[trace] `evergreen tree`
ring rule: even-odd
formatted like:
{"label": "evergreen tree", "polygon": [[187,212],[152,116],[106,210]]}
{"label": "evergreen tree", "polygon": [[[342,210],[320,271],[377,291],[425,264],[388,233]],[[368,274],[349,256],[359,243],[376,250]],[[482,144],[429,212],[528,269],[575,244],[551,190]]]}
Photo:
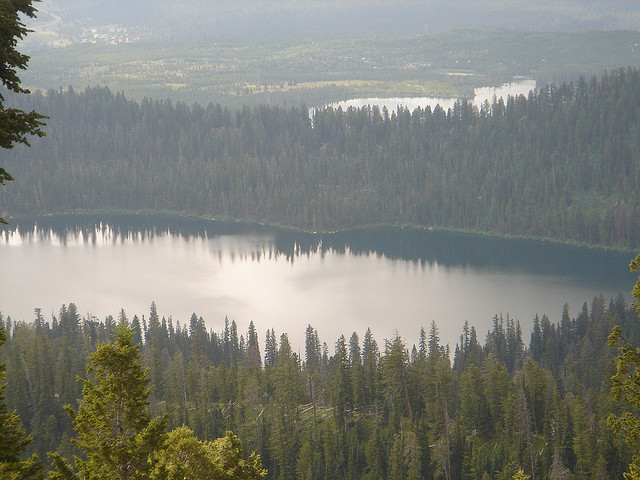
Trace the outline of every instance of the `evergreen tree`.
{"label": "evergreen tree", "polygon": [[428,346],[426,334],[424,327],[421,327],[419,334],[419,341],[418,360],[423,363],[427,358],[428,354]]}
{"label": "evergreen tree", "polygon": [[359,338],[356,332],[353,333],[349,341],[349,360],[351,380],[351,390],[353,397],[353,405],[357,408],[364,406],[364,382],[362,358],[359,342]]}
{"label": "evergreen tree", "polygon": [[[35,480],[43,478],[42,467],[36,455],[32,455],[29,459],[23,461],[22,456],[31,439],[25,435],[25,431],[21,428],[20,419],[15,411],[10,413],[4,398],[5,382],[5,365],[0,363],[0,478],[10,480]],[[6,341],[2,316],[0,313],[0,347]]]}
{"label": "evergreen tree", "polygon": [[400,336],[396,334],[392,340],[385,340],[385,355],[381,358],[382,375],[383,383],[385,388],[384,392],[392,412],[396,419],[405,414],[411,419],[413,415],[408,389],[407,376],[407,371],[408,354],[404,342]]}
{"label": "evergreen tree", "polygon": [[275,382],[275,402],[273,410],[273,428],[271,449],[278,462],[278,478],[282,480],[293,480],[295,476],[297,450],[298,405],[301,391],[299,362],[297,356],[292,353],[287,334],[281,334],[280,345],[274,370]]}
{"label": "evergreen tree", "polygon": [[133,334],[133,343],[137,345],[142,345],[142,334],[140,321],[137,315],[134,315],[131,326]]}
{"label": "evergreen tree", "polygon": [[227,432],[225,436],[207,444],[207,450],[214,464],[221,470],[221,474],[212,478],[223,480],[261,480],[266,476],[267,472],[262,467],[260,456],[252,453],[246,461],[243,457],[243,453],[241,443],[238,437],[231,432]]}
{"label": "evergreen tree", "polygon": [[314,369],[319,369],[321,361],[321,351],[320,342],[317,331],[309,324],[305,331],[305,368],[308,370]]}
{"label": "evergreen tree", "polygon": [[250,321],[248,329],[247,341],[245,354],[247,366],[251,368],[260,368],[262,364],[257,332],[256,333],[255,327],[253,321]]}
{"label": "evergreen tree", "polygon": [[363,401],[365,405],[370,405],[376,401],[378,385],[378,372],[379,350],[370,328],[367,328],[363,341],[362,358],[364,382]]}
{"label": "evergreen tree", "polygon": [[343,428],[345,423],[345,416],[347,411],[352,405],[352,395],[350,379],[350,369],[345,338],[342,334],[337,341],[335,347],[335,354],[332,359],[331,371],[332,375],[331,389],[334,396],[334,403],[336,407],[336,420],[339,428]]}
{"label": "evergreen tree", "polygon": [[153,478],[157,480],[261,480],[266,476],[266,472],[263,468],[259,456],[252,453],[248,460],[244,460],[240,439],[229,431],[225,436],[210,442],[202,442],[195,437],[192,430],[185,426],[177,428],[169,433],[164,447],[153,454],[155,464]]}
{"label": "evergreen tree", "polygon": [[275,335],[275,331],[272,329],[266,331],[265,344],[265,356],[264,363],[265,367],[275,365],[278,354],[278,348],[277,341]]}
{"label": "evergreen tree", "polygon": [[[616,373],[612,378],[612,389],[616,397],[629,403],[634,410],[623,412],[620,416],[610,415],[608,419],[609,425],[618,433],[624,434],[627,444],[636,452],[629,467],[629,472],[624,474],[626,480],[640,480],[640,427],[640,416],[636,413],[640,406],[640,348],[633,346],[625,340],[620,326],[615,326],[609,340],[609,344],[611,348],[619,347],[620,353],[618,360]],[[640,276],[631,293],[637,300],[632,306],[640,313]],[[635,272],[640,269],[640,254],[630,263],[630,271]]]}
{"label": "evergreen tree", "polygon": [[165,418],[152,418],[148,410],[150,389],[147,374],[140,364],[138,346],[133,343],[133,331],[124,323],[116,327],[114,342],[110,344],[102,344],[89,358],[91,363],[87,368],[88,379],[81,379],[83,386],[83,398],[76,412],[69,406],[65,407],[74,422],[77,436],[73,441],[86,456],[87,460],[76,457],[74,461],[76,474],[69,464],[58,455],[52,455],[52,460],[57,470],[50,475],[54,479],[72,478],[93,479],[145,480],[149,478],[151,466],[149,455],[160,448],[164,440]]}
{"label": "evergreen tree", "polygon": [[435,362],[443,353],[443,349],[440,343],[440,341],[437,324],[432,320],[428,341],[428,357],[431,361]]}

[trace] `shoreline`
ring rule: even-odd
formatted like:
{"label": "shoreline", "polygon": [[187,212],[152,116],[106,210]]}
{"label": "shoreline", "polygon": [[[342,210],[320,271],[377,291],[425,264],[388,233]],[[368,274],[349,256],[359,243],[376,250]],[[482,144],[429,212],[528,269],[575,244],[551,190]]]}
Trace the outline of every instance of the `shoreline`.
{"label": "shoreline", "polygon": [[455,227],[416,225],[418,224],[394,224],[376,223],[322,230],[312,230],[275,222],[261,221],[253,219],[225,217],[213,217],[184,212],[168,211],[126,210],[72,210],[42,214],[19,214],[4,217],[10,227],[12,218],[18,221],[52,217],[94,215],[163,216],[171,218],[179,218],[206,221],[216,221],[241,225],[251,225],[310,235],[323,235],[380,229],[400,230],[433,231],[494,239],[522,241],[552,244],[556,245],[619,253],[637,254],[637,249],[619,247],[608,245],[595,244],[531,235],[508,234]]}

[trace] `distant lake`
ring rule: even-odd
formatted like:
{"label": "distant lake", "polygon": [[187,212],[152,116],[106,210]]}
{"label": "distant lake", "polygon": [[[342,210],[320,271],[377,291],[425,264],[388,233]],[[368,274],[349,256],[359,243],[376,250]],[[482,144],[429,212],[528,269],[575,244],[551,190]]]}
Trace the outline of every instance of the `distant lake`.
{"label": "distant lake", "polygon": [[152,300],[157,303],[159,314],[184,324],[195,311],[215,331],[222,330],[225,316],[237,321],[240,333],[244,333],[253,319],[262,341],[267,328],[288,333],[295,347],[304,353],[304,331],[308,323],[315,327],[332,352],[337,337],[357,332],[361,339],[369,326],[380,345],[396,331],[411,344],[417,341],[419,329],[436,321],[442,341],[454,347],[465,320],[475,325],[482,342],[496,313],[520,320],[527,345],[534,314],[546,314],[557,323],[566,301],[574,318],[585,301],[590,305],[594,296],[602,294],[608,299],[623,291],[627,299],[636,277],[627,270],[632,255],[552,244],[413,229],[376,229],[313,235],[252,225],[152,216],[116,215],[75,215],[16,222],[0,230],[0,261],[4,269],[0,281],[0,311],[14,319],[32,320],[34,307],[41,307],[47,321],[64,305],[74,301],[82,315],[92,315],[102,320],[124,308],[130,320],[134,314],[147,317]]}
{"label": "distant lake", "polygon": [[[389,112],[395,111],[399,106],[412,111],[419,107],[425,109],[428,105],[432,110],[439,104],[445,111],[452,107],[458,99],[452,98],[422,97],[394,97],[384,98],[373,97],[369,98],[360,98],[337,102],[328,105],[336,109],[340,107],[344,110],[348,109],[349,107],[360,108],[364,106],[377,106],[381,109],[386,107]],[[529,79],[520,79],[514,82],[506,83],[498,87],[483,87],[474,89],[474,97],[472,101],[475,106],[480,107],[485,100],[492,103],[494,97],[506,99],[509,95],[516,96],[521,94],[527,96],[530,91],[536,89],[536,84],[535,80]]]}

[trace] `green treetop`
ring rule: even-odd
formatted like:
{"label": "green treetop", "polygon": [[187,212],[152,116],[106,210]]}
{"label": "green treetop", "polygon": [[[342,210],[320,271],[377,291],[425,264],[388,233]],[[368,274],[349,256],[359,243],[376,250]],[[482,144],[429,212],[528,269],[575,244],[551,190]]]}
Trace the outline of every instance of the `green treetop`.
{"label": "green treetop", "polygon": [[[606,421],[616,432],[625,436],[627,444],[636,452],[629,467],[629,472],[624,474],[625,480],[640,480],[640,453],[640,426],[640,348],[635,347],[626,341],[619,326],[615,326],[609,338],[609,345],[613,348],[618,346],[620,353],[618,359],[616,374],[612,378],[612,390],[618,400],[624,400],[632,407],[632,411],[625,411],[619,416],[611,414]],[[638,313],[640,313],[640,276],[632,291],[632,295],[638,300],[633,305]],[[630,270],[634,272],[638,271],[640,266],[640,254],[630,263]]]}
{"label": "green treetop", "polygon": [[138,345],[133,343],[133,331],[122,322],[116,329],[113,343],[100,345],[90,357],[90,364],[87,368],[89,379],[81,379],[83,386],[83,397],[77,412],[67,405],[67,410],[74,422],[77,435],[73,442],[86,454],[87,461],[76,457],[74,461],[77,473],[59,456],[53,454],[52,458],[57,471],[51,474],[51,478],[66,478],[140,480],[150,478],[149,473],[151,469],[150,454],[160,448],[164,443],[165,418],[152,419],[148,410],[150,389],[147,371],[140,364]]}
{"label": "green treetop", "polygon": [[[9,412],[4,397],[4,391],[6,386],[4,382],[5,370],[5,365],[0,363],[0,479],[13,480],[20,480],[39,479],[43,478],[42,467],[35,454],[25,461],[21,461],[21,456],[30,442],[30,438],[25,435],[25,431],[20,427],[20,419],[15,411]],[[0,347],[6,340],[4,329],[2,325],[2,317],[0,314]]]}
{"label": "green treetop", "polygon": [[183,426],[175,429],[168,434],[164,448],[154,454],[156,461],[153,478],[159,480],[180,480],[184,479],[197,480],[261,480],[266,477],[267,472],[262,467],[260,456],[254,453],[246,461],[243,457],[241,443],[237,436],[228,431],[225,436],[210,442],[203,442],[197,439],[190,428]]}

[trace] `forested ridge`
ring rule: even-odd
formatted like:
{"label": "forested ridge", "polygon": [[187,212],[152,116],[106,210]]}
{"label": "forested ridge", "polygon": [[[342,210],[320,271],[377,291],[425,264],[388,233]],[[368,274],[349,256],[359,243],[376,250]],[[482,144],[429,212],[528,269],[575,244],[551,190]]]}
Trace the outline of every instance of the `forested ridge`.
{"label": "forested ridge", "polygon": [[607,347],[607,337],[616,324],[631,343],[640,343],[637,315],[621,295],[607,302],[601,295],[572,317],[566,306],[559,321],[536,317],[527,348],[518,321],[496,315],[491,331],[484,333],[465,323],[459,342],[450,348],[441,344],[436,323],[421,331],[418,345],[407,345],[399,335],[378,344],[371,329],[324,344],[320,331],[308,324],[306,330],[304,351],[295,353],[286,334],[268,330],[263,338],[251,323],[243,334],[234,320],[226,320],[223,331],[206,330],[204,319],[194,313],[186,323],[161,315],[153,303],[147,316],[129,318],[124,310],[101,321],[81,316],[75,304],[64,305],[48,321],[37,308],[33,322],[12,322],[9,317],[1,317],[9,338],[0,351],[0,361],[6,362],[6,402],[18,412],[33,441],[30,448],[42,457],[53,450],[67,458],[80,452],[70,440],[75,434],[63,406],[79,407],[83,386],[75,376],[86,378],[87,359],[100,343],[109,342],[121,323],[130,326],[151,380],[150,412],[155,416],[166,414],[168,431],[187,424],[201,441],[222,437],[228,429],[239,435],[246,452],[257,451],[270,479],[510,479],[520,469],[538,479],[621,478],[634,452],[605,424],[606,416],[626,408],[613,398],[610,377],[615,371],[615,350]]}
{"label": "forested ridge", "polygon": [[139,104],[101,87],[39,93],[20,99],[20,106],[49,115],[46,138],[33,142],[32,149],[17,148],[2,159],[16,180],[0,191],[0,208],[11,215],[82,211],[165,211],[281,224],[309,230],[328,230],[378,224],[426,226],[542,238],[631,249],[639,245],[640,121],[637,106],[640,102],[640,71],[630,67],[562,86],[548,85],[530,94],[487,103],[478,108],[462,100],[451,109],[380,111],[377,107],[345,110],[326,108],[309,113],[307,108],[247,107],[234,112],[218,105],[201,106],[145,99]]}

